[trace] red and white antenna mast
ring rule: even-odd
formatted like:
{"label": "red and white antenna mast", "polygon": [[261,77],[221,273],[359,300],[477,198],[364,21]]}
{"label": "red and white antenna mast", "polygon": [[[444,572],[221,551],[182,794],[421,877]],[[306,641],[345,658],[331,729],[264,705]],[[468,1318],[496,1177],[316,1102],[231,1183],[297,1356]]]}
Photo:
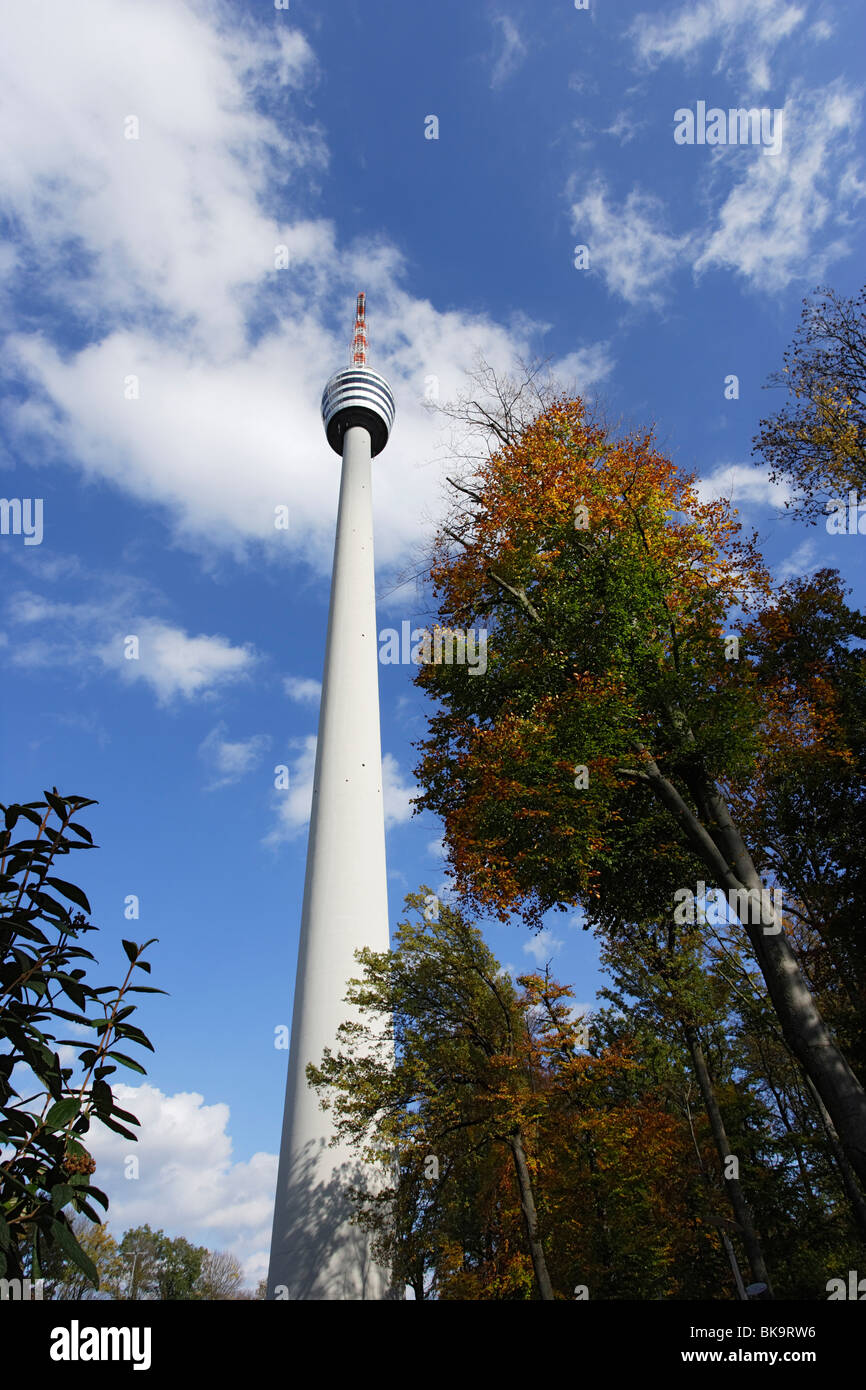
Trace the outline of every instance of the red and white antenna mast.
{"label": "red and white antenna mast", "polygon": [[353,366],[366,366],[367,360],[367,350],[366,299],[365,293],[361,292],[357,296],[355,325],[351,353]]}

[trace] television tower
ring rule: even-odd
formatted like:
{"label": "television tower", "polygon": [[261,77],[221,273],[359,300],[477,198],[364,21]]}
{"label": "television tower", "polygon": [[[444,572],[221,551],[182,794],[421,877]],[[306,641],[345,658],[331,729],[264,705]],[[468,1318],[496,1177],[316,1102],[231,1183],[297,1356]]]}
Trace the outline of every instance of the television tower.
{"label": "television tower", "polygon": [[394,420],[395,402],[387,380],[368,368],[365,294],[358,295],[350,366],[335,373],[324,388],[321,409],[328,443],[342,458],[341,479],[287,1081],[268,1280],[268,1298],[356,1300],[389,1298],[390,1274],[371,1260],[367,1235],[349,1223],[348,1187],[375,1183],[375,1175],[363,1171],[349,1145],[327,1146],[333,1132],[329,1113],[321,1110],[317,1093],[306,1084],[307,1063],[320,1064],[325,1047],[336,1048],[337,1027],[353,1013],[344,1002],[349,978],[360,974],[355,949],[389,950],[389,941],[374,579],[371,459],[385,448]]}

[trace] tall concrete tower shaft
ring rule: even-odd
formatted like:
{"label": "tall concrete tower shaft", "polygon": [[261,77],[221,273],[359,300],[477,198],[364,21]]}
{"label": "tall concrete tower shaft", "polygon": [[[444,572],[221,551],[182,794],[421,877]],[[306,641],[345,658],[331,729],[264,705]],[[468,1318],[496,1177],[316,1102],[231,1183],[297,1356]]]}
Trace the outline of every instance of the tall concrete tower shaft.
{"label": "tall concrete tower shaft", "polygon": [[321,1061],[325,1047],[335,1048],[337,1028],[352,1012],[344,1002],[349,978],[360,973],[353,951],[364,946],[383,952],[389,945],[374,575],[371,460],[387,443],[394,416],[394,400],[387,382],[366,367],[366,330],[363,298],[359,296],[353,366],[335,374],[325,389],[321,409],[329,443],[342,457],[342,469],[286,1093],[268,1281],[268,1298],[353,1300],[388,1298],[389,1274],[370,1259],[366,1235],[350,1224],[346,1187],[374,1184],[376,1175],[362,1171],[349,1147],[327,1147],[332,1131],[330,1112],[322,1112],[317,1094],[306,1084],[306,1064]]}

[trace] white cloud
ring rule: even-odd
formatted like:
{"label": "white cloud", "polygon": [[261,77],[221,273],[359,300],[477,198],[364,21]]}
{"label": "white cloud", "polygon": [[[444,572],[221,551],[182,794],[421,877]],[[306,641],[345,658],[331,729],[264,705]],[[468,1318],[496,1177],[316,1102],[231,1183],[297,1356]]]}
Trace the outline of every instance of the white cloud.
{"label": "white cloud", "polygon": [[274,793],[277,812],[276,823],[263,841],[265,845],[272,847],[297,837],[310,820],[317,741],[316,735],[309,735],[304,738],[290,741],[290,747],[298,750],[295,757],[289,764],[289,786]]}
{"label": "white cloud", "polygon": [[526,56],[527,48],[512,18],[502,14],[498,14],[493,17],[495,23],[500,27],[502,34],[502,49],[497,56],[491,76],[490,83],[491,88],[500,88],[520,65]]}
{"label": "white cloud", "polygon": [[556,937],[550,928],[544,928],[523,945],[524,952],[534,957],[537,966],[541,967],[557,953],[564,944],[563,939]]}
{"label": "white cloud", "polygon": [[695,481],[695,490],[699,499],[704,502],[719,498],[728,499],[735,507],[744,503],[782,508],[791,495],[790,489],[786,483],[773,483],[766,472],[758,467],[747,464],[720,464],[710,474]]}
{"label": "white cloud", "polygon": [[[15,591],[6,602],[10,620],[22,627],[50,624],[51,638],[38,637],[14,643],[10,661],[22,667],[73,666],[83,671],[89,666],[109,670],[127,683],[143,681],[152,687],[160,704],[169,704],[176,696],[210,698],[221,685],[247,676],[259,659],[250,646],[236,646],[219,634],[191,636],[183,630],[160,619],[135,617],[133,605],[140,597],[135,584],[119,578],[108,597],[92,602],[71,603],[51,601],[29,591]],[[129,636],[138,639],[138,658],[124,656]]]}
{"label": "white cloud", "polygon": [[813,540],[807,539],[800,544],[776,569],[776,578],[779,583],[792,578],[804,577],[815,572],[818,567],[815,557],[817,547]]}
{"label": "white cloud", "polygon": [[611,125],[603,129],[603,133],[619,140],[622,145],[630,143],[636,136],[638,132],[648,124],[647,120],[642,120],[636,117],[632,112],[624,110],[618,113]]}
{"label": "white cloud", "polygon": [[139,660],[126,659],[124,655],[124,636],[119,634],[99,648],[99,655],[105,666],[129,684],[142,680],[153,688],[160,704],[165,705],[179,695],[189,699],[199,696],[209,697],[217,687],[247,675],[257,659],[250,647],[235,647],[225,637],[203,635],[191,636],[181,629],[156,620],[145,620],[128,633],[139,638]]}
{"label": "white cloud", "polygon": [[[779,154],[751,159],[745,174],[732,188],[720,208],[714,225],[693,265],[697,273],[716,267],[734,269],[762,291],[784,290],[793,279],[820,280],[829,264],[849,251],[846,233],[852,204],[866,195],[866,186],[858,179],[856,157],[852,152],[852,138],[860,123],[860,97],[837,81],[821,91],[795,94],[784,104],[782,122],[782,139]],[[739,148],[726,148],[721,156],[729,161],[742,154]]]}
{"label": "white cloud", "polygon": [[288,697],[295,702],[302,703],[319,704],[321,695],[321,682],[310,678],[286,677],[283,681],[284,690]]}
{"label": "white cloud", "polygon": [[608,377],[615,367],[615,360],[610,353],[608,344],[602,342],[582,348],[578,348],[552,363],[551,375],[568,390],[573,389],[578,395],[583,395]]}
{"label": "white cloud", "polygon": [[412,798],[419,793],[419,788],[411,782],[404,782],[398,762],[392,754],[385,753],[382,760],[383,778],[383,792],[386,828],[409,821],[413,813]]}
{"label": "white cloud", "polygon": [[689,235],[678,237],[664,231],[665,213],[661,199],[633,188],[621,206],[617,206],[610,200],[604,180],[597,179],[572,206],[572,226],[579,243],[589,246],[590,271],[600,271],[609,290],[635,305],[642,304],[658,307],[663,302],[659,287],[688,255],[691,239]]}
{"label": "white cloud", "polygon": [[206,790],[213,790],[235,783],[258,765],[271,740],[267,735],[254,735],[245,740],[231,741],[224,737],[227,725],[220,723],[211,730],[199,746],[199,754],[214,775]]}
{"label": "white cloud", "polygon": [[[266,31],[239,24],[225,25],[226,9],[172,0],[89,0],[85,10],[55,5],[49,24],[23,6],[5,15],[2,67],[6,99],[0,112],[0,141],[8,153],[1,178],[4,197],[14,206],[19,227],[39,253],[42,266],[56,263],[66,280],[63,293],[82,309],[92,300],[105,311],[167,309],[176,329],[189,316],[211,343],[216,334],[224,346],[242,341],[245,298],[266,259],[272,264],[275,226],[257,207],[275,157],[292,184],[306,166],[320,167],[326,156],[320,139],[293,118],[291,138],[255,111],[251,97],[258,86],[285,100],[313,74],[313,56],[303,35],[281,23]],[[74,241],[96,258],[90,266],[70,273],[70,251]],[[130,116],[139,122],[138,139],[127,138]]]}
{"label": "white cloud", "polygon": [[[233,1162],[229,1107],[223,1103],[205,1104],[203,1096],[195,1092],[167,1095],[148,1083],[136,1087],[112,1083],[116,1100],[141,1121],[136,1144],[95,1124],[86,1141],[97,1165],[95,1179],[111,1200],[107,1218],[117,1238],[126,1229],[146,1223],[210,1248],[229,1248],[244,1266],[248,1282],[254,1284],[265,1272],[270,1240],[277,1169],[277,1155],[257,1152],[248,1162]],[[126,1159],[132,1155],[138,1160],[138,1179],[125,1178]]]}
{"label": "white cloud", "polygon": [[628,30],[640,59],[652,68],[664,60],[691,62],[708,43],[718,56],[715,71],[740,76],[744,71],[754,87],[760,90],[771,85],[770,61],[780,43],[793,35],[806,16],[805,6],[783,0],[697,0],[689,0],[679,8],[672,11],[668,6],[661,15],[639,14]]}
{"label": "white cloud", "polygon": [[[93,0],[84,13],[61,6],[47,26],[38,7],[20,6],[5,27],[0,69],[4,90],[0,137],[10,156],[0,171],[0,193],[26,252],[41,268],[41,292],[58,310],[41,332],[22,331],[7,340],[4,364],[25,387],[8,406],[5,428],[18,447],[102,480],[163,513],[172,539],[210,558],[219,547],[280,562],[300,559],[326,574],[331,563],[339,468],[324,439],[318,407],[324,382],[346,359],[354,292],[363,284],[369,295],[372,364],[391,379],[398,405],[393,439],[375,466],[376,556],[384,568],[402,565],[433,530],[442,506],[444,458],[432,466],[438,429],[423,405],[426,382],[435,376],[441,400],[455,395],[479,350],[501,371],[534,354],[538,326],[525,322],[503,326],[478,313],[444,312],[404,292],[401,252],[360,228],[344,243],[332,222],[312,215],[311,185],[327,157],[321,136],[298,114],[316,65],[305,39],[285,24],[252,33],[228,8],[179,0]],[[81,325],[87,345],[73,351],[49,326],[72,315]],[[138,141],[123,139],[123,120],[132,113],[142,122]],[[289,505],[289,530],[274,529],[275,507]],[[289,247],[290,270],[276,269],[275,247]],[[281,222],[268,213],[271,208],[287,209]],[[275,117],[262,116],[263,97]]]}
{"label": "white cloud", "polygon": [[[600,271],[608,290],[633,305],[648,304],[658,309],[664,301],[667,281],[677,268],[689,268],[696,277],[712,269],[732,270],[761,292],[776,293],[798,278],[815,284],[832,262],[849,253],[853,206],[866,196],[853,138],[860,125],[860,95],[838,80],[817,91],[795,90],[774,122],[774,132],[782,131],[778,153],[732,145],[713,148],[706,166],[707,200],[711,210],[701,225],[677,235],[667,229],[667,214],[662,199],[633,187],[622,204],[615,202],[602,178],[596,178],[572,205],[572,225],[579,243],[589,247],[591,272]],[[605,345],[595,344],[592,350],[599,361]]]}

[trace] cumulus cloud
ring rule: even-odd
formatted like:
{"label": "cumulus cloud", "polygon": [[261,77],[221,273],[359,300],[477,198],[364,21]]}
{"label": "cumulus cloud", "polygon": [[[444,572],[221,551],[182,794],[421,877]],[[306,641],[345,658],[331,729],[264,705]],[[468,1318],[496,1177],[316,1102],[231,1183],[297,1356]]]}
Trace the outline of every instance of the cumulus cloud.
{"label": "cumulus cloud", "polygon": [[133,605],[140,598],[135,584],[119,580],[110,596],[93,602],[55,602],[29,591],[15,591],[7,600],[7,615],[19,629],[47,625],[51,636],[22,637],[16,633],[9,660],[22,668],[74,666],[80,671],[107,669],[127,684],[143,682],[152,688],[160,705],[167,705],[176,697],[209,699],[221,685],[246,677],[259,659],[250,645],[236,646],[222,635],[193,635],[161,619],[135,617]]}
{"label": "cumulus cloud", "polygon": [[270,743],[268,735],[253,735],[245,740],[232,741],[225,738],[227,726],[221,722],[209,732],[199,746],[199,754],[213,775],[206,790],[214,790],[235,783],[257,766]]}
{"label": "cumulus cloud", "polygon": [[544,928],[523,944],[523,951],[534,958],[537,966],[541,967],[549,961],[561,948],[564,944],[564,940],[555,936],[554,932],[549,928]]}
{"label": "cumulus cloud", "polygon": [[257,660],[251,648],[234,646],[226,638],[216,635],[191,636],[180,628],[155,620],[145,620],[133,635],[139,639],[139,660],[125,659],[125,639],[119,635],[98,650],[104,665],[128,683],[143,681],[155,691],[159,703],[165,705],[179,695],[189,699],[199,696],[211,697],[216,687],[247,675]]}
{"label": "cumulus cloud", "polygon": [[286,694],[294,702],[301,703],[318,704],[321,696],[321,682],[310,678],[286,677],[283,681],[283,686]]}
{"label": "cumulus cloud", "polygon": [[[192,1091],[168,1095],[148,1083],[133,1087],[118,1082],[112,1088],[118,1103],[139,1118],[138,1142],[133,1143],[95,1123],[86,1140],[96,1163],[96,1179],[110,1199],[109,1218],[114,1233],[146,1223],[210,1248],[229,1249],[239,1259],[251,1286],[266,1273],[278,1162],[276,1154],[257,1153],[247,1162],[233,1161],[229,1106],[221,1102],[206,1104],[203,1096]],[[131,1156],[137,1160],[137,1179],[126,1176],[136,1168],[126,1162]]]}
{"label": "cumulus cloud", "polygon": [[[375,465],[377,559],[387,569],[410,558],[442,509],[444,459],[435,463],[437,429],[423,403],[432,381],[440,400],[455,395],[479,351],[501,371],[537,351],[538,324],[498,324],[479,312],[445,311],[404,291],[404,262],[398,248],[359,229],[346,241],[331,220],[313,215],[313,184],[328,158],[305,103],[317,73],[308,41],[285,20],[273,28],[253,30],[226,7],[179,0],[93,0],[84,13],[60,6],[47,26],[37,8],[20,6],[5,26],[0,68],[4,89],[0,136],[10,156],[0,171],[0,195],[17,230],[16,260],[5,263],[9,294],[34,263],[40,267],[40,290],[53,309],[34,330],[29,322],[7,341],[3,364],[21,386],[7,402],[5,428],[13,445],[108,482],[148,506],[161,506],[172,539],[199,553],[302,560],[324,575],[330,566],[339,469],[323,438],[319,407],[323,383],[345,361],[354,292],[363,283],[368,293],[373,364],[391,378],[398,416],[390,446]],[[52,327],[71,318],[76,323],[76,349]],[[289,529],[275,526],[275,509],[288,506]],[[521,42],[502,25],[512,60]],[[137,139],[126,139],[129,115],[138,119]]]}
{"label": "cumulus cloud", "polygon": [[695,490],[700,500],[705,502],[718,498],[728,499],[735,507],[744,504],[761,505],[782,508],[791,495],[789,486],[784,483],[775,483],[771,481],[766,471],[746,463],[719,464],[708,476],[696,479]]}

